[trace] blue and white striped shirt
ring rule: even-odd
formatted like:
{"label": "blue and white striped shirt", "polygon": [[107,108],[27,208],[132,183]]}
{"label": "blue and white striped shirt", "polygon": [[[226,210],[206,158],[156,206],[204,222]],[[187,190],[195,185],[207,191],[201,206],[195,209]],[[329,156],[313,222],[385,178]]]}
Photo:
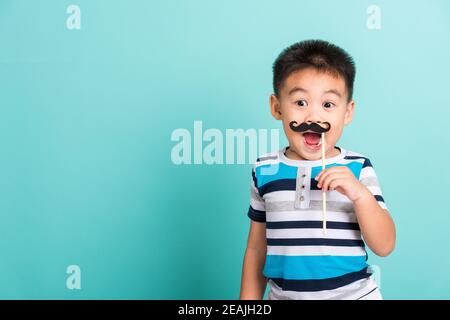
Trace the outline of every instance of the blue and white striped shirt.
{"label": "blue and white striped shirt", "polygon": [[[322,170],[322,160],[291,160],[284,155],[287,148],[258,158],[252,170],[250,207],[247,215],[254,221],[266,223],[267,254],[263,274],[269,281],[269,299],[356,299],[376,289],[376,283],[370,277],[367,260],[367,254],[356,217],[353,204],[347,197],[334,190],[327,192],[327,231],[325,235],[322,228],[322,190],[318,188],[315,178]],[[381,207],[387,210],[376,175],[369,159],[361,154],[335,147],[341,151],[339,155],[325,160],[325,167],[340,166],[347,166],[353,173],[371,192]]]}

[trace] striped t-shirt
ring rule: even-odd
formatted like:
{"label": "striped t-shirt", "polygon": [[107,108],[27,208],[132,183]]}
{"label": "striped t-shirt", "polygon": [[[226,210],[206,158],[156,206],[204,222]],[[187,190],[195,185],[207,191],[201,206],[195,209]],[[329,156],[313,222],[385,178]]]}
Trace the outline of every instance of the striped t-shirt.
{"label": "striped t-shirt", "polygon": [[[269,281],[269,299],[358,299],[378,288],[371,276],[367,259],[367,254],[356,217],[353,204],[346,196],[335,190],[327,191],[327,229],[325,235],[322,226],[322,190],[317,187],[317,182],[314,178],[322,171],[322,160],[293,160],[285,156],[286,147],[276,152],[258,158],[252,169],[250,206],[248,212],[249,219],[266,224],[267,253],[263,273]],[[358,153],[336,147],[341,154],[325,160],[325,167],[347,166],[359,181],[367,187],[383,209],[387,209],[381,191],[376,174],[368,158]]]}

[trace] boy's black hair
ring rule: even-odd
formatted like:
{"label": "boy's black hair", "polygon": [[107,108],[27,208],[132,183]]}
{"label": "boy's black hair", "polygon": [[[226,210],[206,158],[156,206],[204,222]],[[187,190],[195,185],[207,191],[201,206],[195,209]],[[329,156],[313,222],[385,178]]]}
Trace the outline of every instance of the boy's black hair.
{"label": "boy's black hair", "polygon": [[283,83],[290,74],[299,70],[310,67],[322,72],[326,72],[336,76],[340,76],[344,79],[348,93],[348,101],[351,101],[353,93],[353,86],[356,72],[354,62],[351,56],[341,48],[326,41],[320,40],[304,40],[290,46],[282,51],[273,64],[273,80],[274,94],[278,97]]}

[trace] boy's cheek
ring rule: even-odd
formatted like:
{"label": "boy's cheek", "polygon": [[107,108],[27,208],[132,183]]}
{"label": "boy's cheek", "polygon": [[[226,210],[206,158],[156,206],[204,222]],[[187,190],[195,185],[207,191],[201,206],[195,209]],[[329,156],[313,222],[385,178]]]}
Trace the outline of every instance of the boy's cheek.
{"label": "boy's cheek", "polygon": [[300,134],[293,131],[291,129],[289,126],[289,123],[283,122],[283,125],[285,134],[289,141],[293,141],[294,139],[298,139],[298,136],[300,136]]}
{"label": "boy's cheek", "polygon": [[297,133],[293,132],[289,127],[288,131],[289,130],[292,132],[287,131],[286,135],[289,142],[298,148],[302,146],[302,142],[303,136],[299,133]]}

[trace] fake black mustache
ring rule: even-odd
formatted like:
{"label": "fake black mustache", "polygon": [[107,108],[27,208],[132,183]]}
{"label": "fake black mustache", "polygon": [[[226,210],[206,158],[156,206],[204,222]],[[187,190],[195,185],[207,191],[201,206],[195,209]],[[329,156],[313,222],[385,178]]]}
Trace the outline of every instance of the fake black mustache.
{"label": "fake black mustache", "polygon": [[[328,122],[320,122],[320,121],[309,124],[304,122],[299,125],[298,126],[296,121],[292,121],[288,124],[292,130],[296,132],[304,132],[310,130],[319,134],[325,132],[329,131],[332,125]],[[318,124],[318,123],[322,123],[326,125],[326,128],[325,128]]]}

